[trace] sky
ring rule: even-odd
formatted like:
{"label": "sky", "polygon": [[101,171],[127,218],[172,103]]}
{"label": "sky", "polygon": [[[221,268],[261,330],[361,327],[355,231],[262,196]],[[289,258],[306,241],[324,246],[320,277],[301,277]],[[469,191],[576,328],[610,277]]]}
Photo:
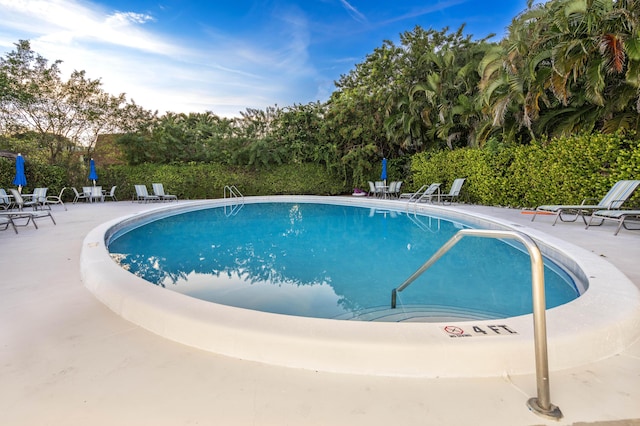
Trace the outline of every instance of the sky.
{"label": "sky", "polygon": [[440,30],[447,26],[453,32],[466,23],[465,33],[479,39],[495,32],[495,42],[503,37],[511,20],[526,8],[526,0],[211,0],[190,1],[185,0],[0,0],[0,57],[16,49],[19,40],[30,40],[32,50],[52,62],[62,60],[60,67],[65,80],[73,70],[85,70],[88,78],[101,80],[103,91],[115,95],[123,93],[137,104],[151,111],[184,113],[209,111],[221,117],[235,117],[248,109],[264,109],[275,105],[282,107],[327,100],[335,88],[334,82],[352,70],[387,39],[399,45],[399,35],[418,26]]}

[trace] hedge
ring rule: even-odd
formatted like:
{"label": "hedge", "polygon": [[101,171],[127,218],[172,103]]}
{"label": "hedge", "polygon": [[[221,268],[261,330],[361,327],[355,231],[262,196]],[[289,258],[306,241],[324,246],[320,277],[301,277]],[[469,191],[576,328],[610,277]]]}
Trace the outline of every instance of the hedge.
{"label": "hedge", "polygon": [[[463,201],[480,204],[519,207],[533,207],[543,204],[576,204],[589,197],[601,198],[616,181],[623,179],[640,179],[640,142],[632,137],[619,134],[587,134],[554,139],[544,144],[501,146],[490,144],[481,149],[467,148],[449,151],[425,152],[413,156],[404,176],[404,160],[390,161],[390,176],[395,180],[404,180],[403,192],[414,190],[425,184],[439,182],[446,193],[455,178],[467,177],[461,197]],[[189,163],[172,165],[147,164],[136,166],[114,165],[102,168],[98,163],[99,184],[106,189],[117,184],[116,196],[121,200],[131,199],[134,195],[133,184],[146,184],[150,190],[152,182],[163,182],[166,192],[177,195],[182,199],[222,198],[224,185],[236,185],[244,195],[300,194],[321,195],[334,195],[351,193],[353,186],[342,178],[327,172],[324,166],[316,164],[287,164],[260,170],[244,167],[230,167],[212,163]],[[38,186],[47,186],[52,194],[57,194],[63,186],[83,186],[91,184],[85,176],[89,173],[80,165],[74,170],[36,163],[27,159],[26,170],[29,191]],[[0,157],[0,187],[11,188],[15,169],[13,160]],[[630,201],[629,205],[640,206],[640,190]],[[73,196],[69,190],[64,198],[69,199]]]}
{"label": "hedge", "polygon": [[[626,179],[640,179],[640,142],[619,134],[588,134],[554,139],[543,145],[537,144],[501,147],[497,149],[475,149],[469,148],[431,153],[423,153],[414,155],[411,166],[414,187],[434,182],[441,182],[445,193],[456,177],[467,177],[463,190],[463,199],[472,203],[518,207],[533,207],[543,204],[579,204],[585,198],[602,198],[616,181]],[[629,204],[639,205],[640,194],[636,193]]]}

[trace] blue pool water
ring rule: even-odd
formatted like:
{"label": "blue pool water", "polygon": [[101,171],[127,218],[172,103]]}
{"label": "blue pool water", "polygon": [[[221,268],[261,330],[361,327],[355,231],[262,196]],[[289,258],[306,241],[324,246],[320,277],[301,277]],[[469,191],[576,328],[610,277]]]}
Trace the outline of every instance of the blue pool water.
{"label": "blue pool water", "polygon": [[[152,283],[196,298],[232,306],[283,314],[324,318],[357,319],[377,319],[388,314],[392,289],[398,286],[459,230],[467,225],[439,218],[371,208],[311,203],[256,203],[245,205],[233,214],[223,207],[195,210],[163,217],[140,226],[133,226],[112,236],[108,244],[111,255],[122,267]],[[408,317],[420,311],[432,310],[468,313],[472,318],[501,318],[531,313],[531,266],[528,254],[519,243],[482,238],[465,238],[408,288],[399,294],[397,312],[405,312]],[[547,259],[545,270],[547,308],[567,303],[580,295],[570,276]]]}

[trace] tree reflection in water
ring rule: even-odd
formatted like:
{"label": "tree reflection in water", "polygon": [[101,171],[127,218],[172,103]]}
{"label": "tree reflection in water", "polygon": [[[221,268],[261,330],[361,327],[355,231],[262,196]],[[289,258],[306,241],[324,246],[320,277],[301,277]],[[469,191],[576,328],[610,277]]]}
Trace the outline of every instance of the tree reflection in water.
{"label": "tree reflection in water", "polygon": [[[227,217],[221,208],[199,210],[163,218],[131,230],[110,243],[109,249],[114,259],[133,273],[155,284],[199,298],[225,304],[288,314],[327,317],[388,305],[391,290],[412,273],[459,229],[460,225],[441,219],[423,218],[418,223],[403,213],[337,205],[296,203],[246,204],[236,216]],[[434,304],[473,307],[490,302],[492,311],[530,310],[530,264],[527,256],[512,247],[494,240],[468,239],[460,243],[458,253],[447,254],[428,274],[403,293],[410,295],[412,304]],[[453,294],[452,289],[471,282],[475,289]],[[514,282],[526,281],[523,292],[514,291]],[[504,256],[502,268],[495,267],[498,256]],[[515,299],[518,307],[510,307]],[[428,285],[420,284],[428,278]]]}

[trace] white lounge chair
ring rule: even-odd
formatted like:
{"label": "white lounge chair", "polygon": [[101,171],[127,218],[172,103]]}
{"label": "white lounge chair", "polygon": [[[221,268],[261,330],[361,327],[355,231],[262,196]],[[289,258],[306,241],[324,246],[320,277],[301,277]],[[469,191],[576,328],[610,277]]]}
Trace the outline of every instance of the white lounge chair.
{"label": "white lounge chair", "polygon": [[145,203],[151,201],[159,201],[160,197],[156,195],[149,195],[147,190],[146,185],[134,185],[136,193],[136,199],[139,203],[140,202],[144,201]]}
{"label": "white lounge chair", "polygon": [[456,178],[453,183],[448,194],[441,194],[440,197],[442,202],[444,203],[448,200],[451,204],[458,199],[463,185],[465,181],[465,178]]}
{"label": "white lounge chair", "polygon": [[20,192],[15,189],[10,189],[13,199],[13,206],[17,207],[20,212],[26,207],[30,207],[36,211],[38,204],[37,198],[34,194],[30,194],[29,200],[25,200]]}
{"label": "white lounge chair", "polygon": [[[18,206],[19,212],[0,212],[0,215],[7,217],[11,217],[14,221],[14,224],[16,219],[27,219],[27,221],[24,226],[25,226],[31,221],[33,222],[35,227],[37,228],[36,219],[48,216],[52,221],[55,226],[56,222],[50,211],[44,211],[44,210],[29,212],[24,212],[23,209],[26,203],[19,192],[14,189],[10,189],[14,200],[15,205]],[[28,203],[34,202],[33,200]]]}
{"label": "white lounge chair", "polygon": [[10,225],[16,234],[18,233],[18,232],[17,228],[11,216],[0,216],[0,226],[2,226],[1,230],[7,230]]}
{"label": "white lounge chair", "polygon": [[[640,220],[640,210],[598,210],[593,213],[586,227],[587,230],[591,226],[599,226],[607,220],[617,221],[618,225],[613,235],[617,235],[622,227],[629,230],[640,230],[640,228],[631,228],[627,226],[627,219],[635,219],[636,221]],[[600,219],[600,223],[596,224],[592,223],[594,219]]]}
{"label": "white lounge chair", "polygon": [[[35,220],[44,217],[49,217],[56,226],[55,220],[50,211],[38,210],[40,211],[18,211],[0,212],[0,218],[8,218],[12,220],[15,226],[26,226],[30,223],[33,223],[34,227],[38,230],[38,226]],[[20,219],[26,219],[26,222],[24,224],[20,224],[16,221]]]}
{"label": "white lounge chair", "polygon": [[411,192],[401,193],[399,197],[399,198],[403,199],[407,199],[411,200],[417,197],[418,197],[424,193],[425,189],[428,188],[428,185],[423,185],[415,192]]}
{"label": "white lounge chair", "polygon": [[422,185],[417,192],[407,192],[403,194],[400,194],[400,198],[408,198],[407,202],[414,202],[419,203],[423,202],[430,201],[435,197],[440,197],[440,183],[432,183],[430,186]]}
{"label": "white lounge chair", "polygon": [[[546,205],[538,206],[533,214],[532,221],[534,221],[538,212],[550,212],[555,213],[555,219],[553,223],[554,226],[559,219],[564,222],[575,222],[580,216],[586,225],[588,225],[584,215],[599,210],[604,210],[619,209],[623,204],[640,184],[640,180],[622,180],[617,182],[601,200],[596,204],[587,204],[588,201],[597,200],[588,198],[583,200],[581,204],[577,205]],[[566,219],[562,217],[563,213],[569,213],[576,216],[570,219]]]}
{"label": "white lounge chair", "polygon": [[0,209],[7,210],[11,208],[12,204],[11,198],[10,197],[6,192],[4,188],[0,188]]}
{"label": "white lounge chair", "polygon": [[161,201],[169,200],[173,200],[177,201],[178,197],[176,195],[168,194],[165,193],[164,188],[162,183],[153,183],[152,186],[154,195],[159,197]]}

